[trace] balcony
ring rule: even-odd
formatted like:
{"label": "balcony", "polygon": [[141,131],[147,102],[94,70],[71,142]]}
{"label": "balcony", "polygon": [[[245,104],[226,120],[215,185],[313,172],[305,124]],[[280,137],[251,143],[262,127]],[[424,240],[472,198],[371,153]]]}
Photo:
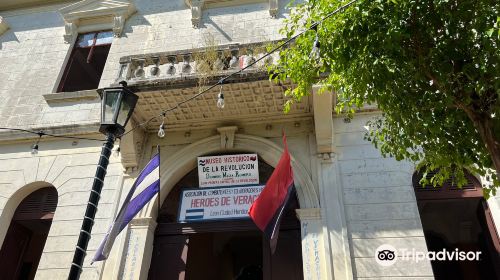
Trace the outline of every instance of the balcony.
{"label": "balcony", "polygon": [[[257,123],[268,122],[285,118],[302,118],[311,116],[310,102],[309,97],[293,104],[289,113],[284,115],[283,111],[284,105],[289,98],[284,95],[285,90],[294,86],[289,83],[277,84],[268,80],[267,66],[278,59],[277,53],[262,60],[247,69],[241,70],[262,57],[266,52],[266,48],[261,44],[245,45],[233,44],[219,46],[212,48],[203,48],[179,51],[127,56],[121,58],[116,83],[123,80],[127,81],[129,87],[138,93],[140,97],[134,114],[137,121],[142,122],[160,114],[164,110],[175,107],[181,102],[192,97],[208,86],[215,84],[222,78],[230,74],[234,74],[231,78],[226,80],[222,88],[225,98],[226,107],[222,110],[216,107],[217,94],[221,91],[219,86],[196,98],[187,103],[181,105],[175,110],[167,114],[165,120],[168,130],[183,130],[187,128],[195,128],[213,127],[228,123],[237,124],[243,122]],[[148,127],[153,131],[160,125],[161,117],[148,123]]]}

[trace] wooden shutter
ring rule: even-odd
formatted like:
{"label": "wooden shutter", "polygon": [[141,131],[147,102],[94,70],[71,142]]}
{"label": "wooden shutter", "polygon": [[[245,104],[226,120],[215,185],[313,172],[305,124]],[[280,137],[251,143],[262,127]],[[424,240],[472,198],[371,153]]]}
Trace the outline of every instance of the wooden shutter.
{"label": "wooden shutter", "polygon": [[303,280],[301,241],[301,237],[300,230],[296,229],[297,230],[280,230],[278,240],[277,248],[275,254],[271,254],[269,247],[269,241],[263,239],[263,264],[264,280],[280,279],[293,280]]}
{"label": "wooden shutter", "polygon": [[[412,180],[415,193],[418,200],[439,199],[461,198],[466,197],[483,197],[482,188],[480,182],[473,175],[466,171],[465,172],[465,176],[468,182],[463,186],[459,188],[456,184],[453,183],[453,178],[446,180],[442,186],[435,187],[432,185],[427,185],[423,186],[420,184],[423,174],[416,172],[413,175]],[[436,172],[430,172],[427,174],[427,178],[432,178]]]}
{"label": "wooden shutter", "polygon": [[13,219],[15,221],[27,220],[44,219],[52,219],[56,208],[57,207],[58,197],[56,189],[52,187],[46,187],[48,188],[43,188],[36,191],[27,196],[20,204],[16,210]]}

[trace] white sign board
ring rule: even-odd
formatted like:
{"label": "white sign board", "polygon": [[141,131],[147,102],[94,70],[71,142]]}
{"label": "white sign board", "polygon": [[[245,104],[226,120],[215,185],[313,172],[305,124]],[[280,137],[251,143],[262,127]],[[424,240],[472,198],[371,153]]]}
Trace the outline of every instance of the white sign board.
{"label": "white sign board", "polygon": [[234,219],[248,218],[248,211],[253,202],[256,200],[265,185],[257,185],[255,186],[246,186],[194,189],[183,190],[181,194],[181,200],[178,218],[178,222],[185,222],[211,220]]}
{"label": "white sign board", "polygon": [[258,159],[257,154],[238,154],[236,155],[227,155],[203,157],[198,157],[198,164],[199,186],[201,188],[208,187],[246,185],[259,184]]}

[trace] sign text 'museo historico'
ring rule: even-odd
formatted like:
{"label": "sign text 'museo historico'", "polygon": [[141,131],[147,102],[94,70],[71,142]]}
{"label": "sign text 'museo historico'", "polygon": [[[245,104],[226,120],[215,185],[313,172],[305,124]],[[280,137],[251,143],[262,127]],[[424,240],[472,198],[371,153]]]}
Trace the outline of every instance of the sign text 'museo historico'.
{"label": "sign text 'museo historico'", "polygon": [[227,155],[203,157],[198,157],[199,188],[211,187],[249,185],[259,184],[258,159],[257,154],[238,154],[234,155]]}

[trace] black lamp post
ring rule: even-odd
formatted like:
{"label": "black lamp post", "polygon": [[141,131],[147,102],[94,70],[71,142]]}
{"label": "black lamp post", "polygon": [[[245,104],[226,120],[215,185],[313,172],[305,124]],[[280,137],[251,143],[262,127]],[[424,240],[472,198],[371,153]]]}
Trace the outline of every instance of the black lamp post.
{"label": "black lamp post", "polygon": [[90,195],[74,255],[68,279],[73,280],[79,279],[82,269],[84,259],[86,255],[87,246],[90,239],[99,200],[110,156],[115,139],[124,133],[126,125],[132,114],[138,99],[136,95],[126,87],[126,82],[120,82],[121,87],[116,87],[100,89],[98,91],[101,98],[101,122],[99,131],[106,135],[106,141],[103,145],[101,152]]}

